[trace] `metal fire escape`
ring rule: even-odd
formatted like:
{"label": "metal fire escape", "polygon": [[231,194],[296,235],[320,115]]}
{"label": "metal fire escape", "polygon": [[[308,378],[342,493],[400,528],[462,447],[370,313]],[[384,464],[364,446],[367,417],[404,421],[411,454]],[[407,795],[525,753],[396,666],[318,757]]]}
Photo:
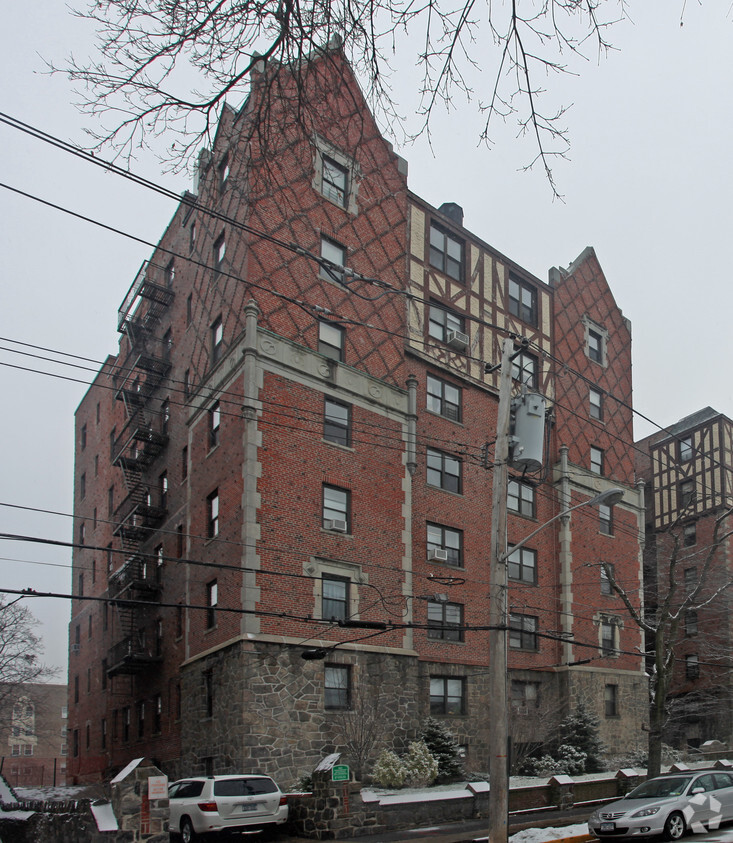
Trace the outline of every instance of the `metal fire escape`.
{"label": "metal fire escape", "polygon": [[118,637],[108,654],[108,675],[135,674],[160,661],[159,633],[152,614],[160,593],[159,567],[149,553],[141,550],[166,515],[166,490],[150,477],[150,467],[167,445],[167,412],[153,411],[151,406],[161,383],[170,371],[170,345],[168,337],[160,337],[160,321],[175,295],[165,281],[165,271],[146,262],[139,271],[119,310],[118,329],[123,336],[121,351],[126,347],[126,355],[118,367],[115,379],[116,396],[125,406],[126,424],[112,445],[112,464],[120,467],[124,477],[126,495],[115,511],[115,535],[119,537],[124,554],[124,564],[109,577],[109,597],[137,601],[134,605],[117,604]]}

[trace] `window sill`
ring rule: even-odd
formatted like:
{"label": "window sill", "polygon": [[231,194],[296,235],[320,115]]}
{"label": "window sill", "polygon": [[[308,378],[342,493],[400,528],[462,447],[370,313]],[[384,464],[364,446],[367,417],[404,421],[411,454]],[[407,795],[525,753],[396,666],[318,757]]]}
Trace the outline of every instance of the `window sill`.
{"label": "window sill", "polygon": [[465,426],[462,419],[454,419],[444,414],[425,408],[426,415],[427,414],[437,418],[445,419],[445,420],[458,425],[462,427],[466,427]]}
{"label": "window sill", "polygon": [[454,491],[437,486],[426,482],[426,488],[443,492],[448,494],[453,495],[460,497],[463,497],[463,491]]}
{"label": "window sill", "polygon": [[351,453],[355,453],[355,448],[351,445],[344,445],[340,443],[329,440],[325,438],[322,438],[322,442],[327,445],[332,446],[344,451]]}
{"label": "window sill", "polygon": [[337,531],[329,530],[321,526],[321,533],[337,537],[352,539],[354,538],[353,532],[348,532],[344,533]]}

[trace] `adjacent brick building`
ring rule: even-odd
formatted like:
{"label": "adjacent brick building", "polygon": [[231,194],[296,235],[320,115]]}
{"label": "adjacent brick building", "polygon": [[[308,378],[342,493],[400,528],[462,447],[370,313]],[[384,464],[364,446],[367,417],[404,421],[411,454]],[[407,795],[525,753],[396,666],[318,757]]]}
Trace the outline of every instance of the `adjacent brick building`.
{"label": "adjacent brick building", "polygon": [[[509,560],[512,734],[519,745],[539,741],[561,714],[583,699],[600,716],[603,737],[618,751],[643,743],[646,696],[638,630],[624,623],[621,601],[606,593],[599,562],[610,562],[638,596],[641,586],[642,497],[635,485],[632,457],[630,331],[591,248],[544,283],[464,227],[461,207],[449,202],[436,209],[407,189],[407,164],[380,135],[350,69],[337,49],[297,68],[254,75],[251,96],[239,112],[226,107],[212,151],[200,155],[196,194],[185,195],[151,259],[143,266],[120,307],[120,353],[108,359],[76,412],[75,571],[70,657],[71,775],[78,780],[95,779],[144,754],[170,774],[261,770],[293,785],[323,754],[343,746],[344,720],[377,705],[387,745],[403,749],[430,713],[445,720],[465,749],[468,767],[487,770],[488,587],[493,445],[496,431],[498,374],[491,370],[507,332],[527,341],[515,362],[516,388],[538,389],[549,398],[544,467],[539,473],[513,476],[508,489],[510,544],[561,512],[609,487],[623,487],[625,499],[612,511],[587,508],[555,523]],[[270,80],[277,89],[266,113],[260,109]],[[310,108],[296,110],[293,103],[304,91]]]}
{"label": "adjacent brick building", "polygon": [[682,748],[695,747],[708,740],[718,740],[731,745],[733,730],[730,713],[733,705],[733,675],[730,660],[733,638],[730,589],[726,588],[733,576],[730,540],[722,537],[731,529],[730,518],[724,517],[733,505],[733,421],[708,406],[637,443],[637,471],[647,484],[645,575],[646,605],[652,613],[668,599],[674,621],[675,659],[670,688],[670,705],[665,741]]}

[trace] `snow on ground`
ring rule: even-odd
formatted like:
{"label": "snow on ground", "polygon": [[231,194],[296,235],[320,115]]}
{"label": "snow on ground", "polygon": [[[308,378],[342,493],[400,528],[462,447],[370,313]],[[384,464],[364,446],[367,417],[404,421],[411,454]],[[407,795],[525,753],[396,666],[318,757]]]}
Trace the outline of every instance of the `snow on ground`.
{"label": "snow on ground", "polygon": [[512,843],[543,843],[564,838],[590,834],[587,823],[576,824],[560,827],[536,828],[526,829],[513,835],[509,838]]}

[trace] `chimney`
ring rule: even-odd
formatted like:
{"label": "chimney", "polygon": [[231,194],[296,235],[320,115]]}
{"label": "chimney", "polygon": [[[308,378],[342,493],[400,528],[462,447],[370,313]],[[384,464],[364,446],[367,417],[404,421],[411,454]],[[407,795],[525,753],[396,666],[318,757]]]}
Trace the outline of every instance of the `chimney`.
{"label": "chimney", "polygon": [[439,211],[459,226],[463,226],[463,214],[464,216],[463,208],[458,204],[450,202],[446,202],[439,207]]}

